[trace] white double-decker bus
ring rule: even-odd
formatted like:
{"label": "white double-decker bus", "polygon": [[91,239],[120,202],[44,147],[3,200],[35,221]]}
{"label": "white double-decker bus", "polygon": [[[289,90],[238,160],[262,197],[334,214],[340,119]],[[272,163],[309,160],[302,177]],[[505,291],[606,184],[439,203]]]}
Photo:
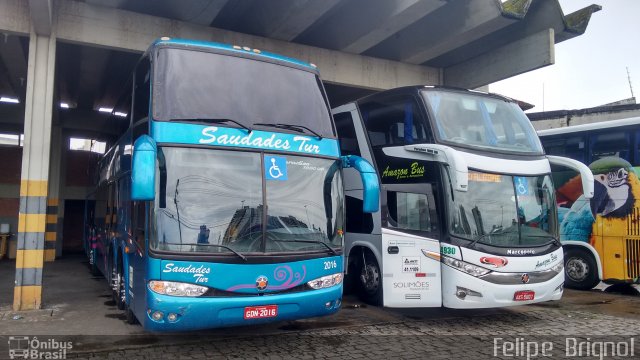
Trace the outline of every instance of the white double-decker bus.
{"label": "white double-decker bus", "polygon": [[358,174],[349,170],[344,172],[346,201],[345,267],[350,283],[365,301],[389,307],[421,307],[480,308],[509,306],[560,299],[563,291],[563,251],[559,240],[554,187],[550,175],[550,163],[561,164],[581,172],[585,196],[593,194],[593,177],[586,165],[567,158],[546,156],[534,129],[516,102],[505,97],[472,91],[435,87],[413,86],[384,91],[333,109],[343,155],[360,155],[375,165],[381,184],[381,212],[370,214],[361,212],[363,185]]}

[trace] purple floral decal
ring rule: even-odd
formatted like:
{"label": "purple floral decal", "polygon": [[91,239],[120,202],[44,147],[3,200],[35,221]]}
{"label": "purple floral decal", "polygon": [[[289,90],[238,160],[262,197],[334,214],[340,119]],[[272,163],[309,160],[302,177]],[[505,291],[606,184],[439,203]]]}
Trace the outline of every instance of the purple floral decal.
{"label": "purple floral decal", "polygon": [[[292,288],[302,283],[306,276],[306,268],[303,264],[302,267],[301,272],[294,271],[289,265],[282,265],[275,268],[273,275],[274,281],[269,283],[267,290],[280,290]],[[244,284],[236,285],[225,290],[227,291],[234,291],[242,289],[255,289],[256,287],[255,283],[250,284]]]}

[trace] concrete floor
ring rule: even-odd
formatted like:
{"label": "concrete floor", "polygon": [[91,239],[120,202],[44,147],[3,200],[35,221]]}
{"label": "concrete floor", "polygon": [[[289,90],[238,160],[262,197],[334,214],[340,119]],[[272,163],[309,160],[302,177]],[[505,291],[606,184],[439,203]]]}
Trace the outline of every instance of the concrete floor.
{"label": "concrete floor", "polygon": [[[83,255],[66,257],[45,265],[44,276],[43,310],[24,312],[13,312],[11,308],[15,262],[6,260],[0,261],[0,339],[20,334],[25,335],[73,336],[79,338],[85,351],[108,351],[112,349],[135,348],[185,342],[206,341],[228,337],[260,338],[280,334],[301,334],[320,331],[343,332],[379,327],[386,331],[396,326],[410,326],[444,322],[458,326],[467,326],[477,319],[486,319],[479,322],[478,329],[483,328],[486,321],[505,318],[514,323],[519,323],[524,318],[534,318],[540,314],[556,314],[567,318],[582,318],[587,314],[593,314],[592,327],[585,330],[599,329],[601,319],[611,319],[640,320],[640,297],[611,294],[596,290],[588,292],[566,290],[562,301],[505,309],[467,310],[437,309],[385,309],[367,306],[350,296],[345,296],[343,310],[336,314],[328,317],[244,327],[187,333],[173,336],[146,333],[140,326],[126,324],[123,312],[115,307],[104,277],[91,277]],[[556,319],[543,325],[551,331],[561,325]],[[640,329],[634,325],[634,330],[625,325],[624,329],[636,334]],[[106,339],[103,335],[115,335]],[[0,350],[0,356],[5,353]]]}

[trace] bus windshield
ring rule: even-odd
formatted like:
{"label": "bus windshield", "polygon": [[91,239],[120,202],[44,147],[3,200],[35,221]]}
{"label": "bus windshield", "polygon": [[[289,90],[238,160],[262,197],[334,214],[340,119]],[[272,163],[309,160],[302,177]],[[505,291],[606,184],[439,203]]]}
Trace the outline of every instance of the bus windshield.
{"label": "bus windshield", "polygon": [[162,48],[158,51],[153,90],[153,120],[231,120],[251,129],[258,123],[278,124],[303,126],[324,137],[335,137],[329,110],[320,79],[315,73],[268,62],[222,54],[213,54],[208,52],[173,48]]}
{"label": "bus windshield", "polygon": [[460,237],[482,244],[501,247],[529,247],[545,245],[557,239],[556,213],[555,200],[552,181],[549,175],[533,176],[514,176],[475,172],[470,172],[468,191],[464,193],[455,192],[451,201],[450,231],[453,236]]}
{"label": "bus windshield", "polygon": [[524,113],[516,103],[503,100],[495,97],[472,93],[430,90],[423,90],[422,94],[431,111],[436,135],[442,142],[478,148],[528,154],[543,154],[543,149],[532,125]]}
{"label": "bus windshield", "polygon": [[343,209],[342,204],[342,181],[337,160],[281,155],[273,156],[256,152],[227,151],[195,148],[163,147],[159,149],[157,175],[157,197],[152,210],[152,228],[151,246],[153,250],[176,252],[229,254],[298,252],[335,250],[342,246]]}

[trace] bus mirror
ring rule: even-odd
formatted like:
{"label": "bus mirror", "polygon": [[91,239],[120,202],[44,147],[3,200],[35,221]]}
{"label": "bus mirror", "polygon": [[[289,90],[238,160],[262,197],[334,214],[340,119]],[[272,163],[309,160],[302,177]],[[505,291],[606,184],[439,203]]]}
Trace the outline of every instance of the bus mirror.
{"label": "bus mirror", "polygon": [[572,169],[576,171],[580,174],[582,183],[584,197],[587,199],[593,198],[594,194],[594,177],[592,172],[589,167],[579,161],[564,157],[554,156],[548,155],[547,158],[552,165],[556,165],[566,167]]}
{"label": "bus mirror", "polygon": [[349,155],[347,156],[342,156],[343,167],[345,168],[354,167],[360,174],[363,186],[363,212],[368,213],[376,213],[379,209],[379,205],[380,187],[378,177],[374,168],[368,161],[358,156]]}
{"label": "bus mirror", "polygon": [[142,135],[135,141],[134,145],[131,178],[132,182],[131,189],[131,199],[135,201],[146,201],[155,199],[154,191],[155,189],[155,165],[157,153],[157,147],[155,141],[150,137],[146,135]]}
{"label": "bus mirror", "polygon": [[468,168],[466,160],[459,152],[452,148],[447,146],[436,144],[417,144],[392,147],[387,147],[383,149],[384,155],[408,159],[413,159],[427,161],[434,161],[448,165],[452,171],[450,175],[453,187],[456,191],[466,192],[468,189]]}

